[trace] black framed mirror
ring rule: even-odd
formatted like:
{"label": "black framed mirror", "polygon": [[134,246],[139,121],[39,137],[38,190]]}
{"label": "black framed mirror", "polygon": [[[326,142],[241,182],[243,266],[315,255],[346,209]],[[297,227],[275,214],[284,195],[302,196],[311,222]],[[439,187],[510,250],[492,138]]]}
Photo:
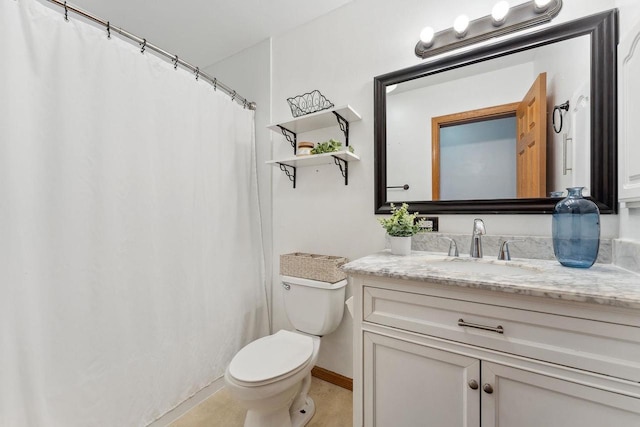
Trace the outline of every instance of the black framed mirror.
{"label": "black framed mirror", "polygon": [[[392,141],[388,141],[388,117],[396,113],[387,111],[389,103],[387,90],[394,85],[414,86],[423,79],[432,79],[439,83],[450,81],[457,74],[474,69],[484,71],[491,63],[504,68],[503,61],[563,43],[573,43],[581,38],[585,46],[588,103],[586,109],[588,117],[584,125],[587,133],[581,136],[585,139],[582,151],[587,153],[588,158],[583,175],[588,182],[589,198],[595,202],[602,213],[617,213],[617,67],[618,13],[615,9],[548,28],[543,28],[493,44],[480,46],[408,68],[388,73],[374,78],[375,214],[385,214],[390,212],[390,203],[408,203],[411,211],[418,211],[422,214],[437,213],[445,214],[484,213],[508,214],[531,213],[551,213],[559,197],[544,197],[555,188],[549,187],[544,189],[545,195],[536,197],[510,196],[496,198],[465,196],[465,198],[441,197],[431,200],[426,197],[402,200],[402,192],[411,186],[406,182],[389,182],[387,173],[390,166],[401,169],[407,167],[406,163],[392,164],[393,155],[387,151]],[[432,148],[431,143],[431,131],[419,133],[422,144],[429,147],[427,156],[410,153],[418,163],[431,163]],[[421,172],[420,180],[433,185],[435,175],[432,169],[428,172]],[[433,104],[444,104],[443,97],[426,95],[419,97]],[[553,107],[546,111],[547,131],[551,134]],[[424,113],[423,121],[431,124],[433,117],[428,113]],[[394,198],[389,196],[390,188],[401,193]],[[500,81],[506,83],[509,79]]]}

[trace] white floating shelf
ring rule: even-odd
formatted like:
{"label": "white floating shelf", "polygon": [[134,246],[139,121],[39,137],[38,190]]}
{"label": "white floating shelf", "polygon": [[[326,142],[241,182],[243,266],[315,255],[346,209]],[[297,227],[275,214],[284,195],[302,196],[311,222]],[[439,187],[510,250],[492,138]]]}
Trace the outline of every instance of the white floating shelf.
{"label": "white floating shelf", "polygon": [[276,132],[280,133],[280,126],[296,134],[337,125],[337,119],[334,112],[338,114],[348,122],[361,121],[361,117],[350,105],[340,107],[332,108],[292,119],[288,121],[276,123],[268,126],[268,128]]}
{"label": "white floating shelf", "polygon": [[361,160],[358,156],[346,150],[335,152],[301,156],[294,156],[278,160],[267,161],[266,164],[270,164],[274,166],[278,166],[282,164],[293,167],[299,167],[320,165],[327,164],[334,164],[334,156],[346,162],[357,161]]}

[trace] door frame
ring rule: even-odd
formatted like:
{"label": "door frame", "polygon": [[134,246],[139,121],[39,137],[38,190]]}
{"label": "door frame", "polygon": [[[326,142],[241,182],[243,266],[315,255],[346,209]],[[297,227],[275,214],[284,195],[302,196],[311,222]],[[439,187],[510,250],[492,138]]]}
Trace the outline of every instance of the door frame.
{"label": "door frame", "polygon": [[432,148],[431,152],[432,170],[432,201],[440,200],[440,128],[483,121],[511,117],[516,117],[516,111],[521,102],[510,103],[477,109],[434,117],[431,120],[431,134]]}

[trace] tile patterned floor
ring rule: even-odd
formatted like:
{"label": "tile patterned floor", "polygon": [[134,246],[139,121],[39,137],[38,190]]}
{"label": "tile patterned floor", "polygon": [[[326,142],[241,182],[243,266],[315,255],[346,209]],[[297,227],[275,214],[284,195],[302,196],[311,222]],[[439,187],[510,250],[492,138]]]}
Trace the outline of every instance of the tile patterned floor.
{"label": "tile patterned floor", "polygon": [[[314,400],[316,407],[316,413],[306,427],[352,427],[352,392],[335,385],[313,377],[310,395]],[[244,422],[245,410],[234,402],[225,389],[223,389],[173,423],[170,427],[242,427]]]}

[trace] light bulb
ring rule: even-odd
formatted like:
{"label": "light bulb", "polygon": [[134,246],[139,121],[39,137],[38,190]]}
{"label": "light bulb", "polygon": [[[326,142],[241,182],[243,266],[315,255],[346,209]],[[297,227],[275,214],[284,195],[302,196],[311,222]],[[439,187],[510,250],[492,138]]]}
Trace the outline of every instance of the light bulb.
{"label": "light bulb", "polygon": [[397,84],[391,84],[393,85],[386,86],[386,93],[388,94],[395,90],[397,88]]}
{"label": "light bulb", "polygon": [[464,15],[460,15],[455,19],[453,27],[456,34],[458,38],[462,38],[466,35],[469,24],[469,20],[468,16]]}
{"label": "light bulb", "polygon": [[420,39],[424,45],[429,46],[433,45],[434,37],[435,33],[433,28],[427,26],[421,31],[420,35]]}
{"label": "light bulb", "polygon": [[551,2],[551,0],[535,0],[534,3],[534,8],[536,12],[540,13],[547,9],[549,5]]}
{"label": "light bulb", "polygon": [[502,0],[495,4],[492,10],[492,22],[494,26],[499,26],[504,24],[507,15],[509,11],[509,5],[506,0]]}

